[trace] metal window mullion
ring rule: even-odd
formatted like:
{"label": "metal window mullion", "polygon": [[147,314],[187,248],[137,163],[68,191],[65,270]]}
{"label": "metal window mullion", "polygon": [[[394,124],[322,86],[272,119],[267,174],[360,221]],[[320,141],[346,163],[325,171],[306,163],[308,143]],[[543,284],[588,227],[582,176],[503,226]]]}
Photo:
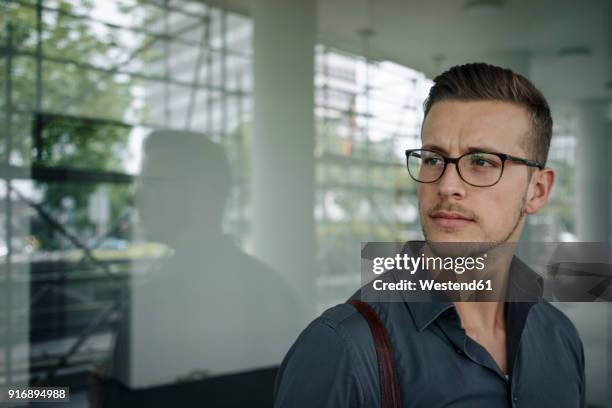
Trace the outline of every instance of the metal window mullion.
{"label": "metal window mullion", "polygon": [[[152,31],[138,27],[128,26],[112,23],[94,18],[85,14],[80,14],[66,11],[48,6],[42,5],[43,12],[52,12],[57,14],[75,19],[101,24],[111,29],[129,31],[149,36],[157,40],[169,39],[179,44],[196,47],[199,45],[198,41],[188,39],[179,37],[179,36],[192,29],[199,23],[194,24],[167,35],[163,33]],[[251,56],[239,50],[228,50],[228,54],[232,54],[244,58],[248,58]],[[29,3],[22,0],[13,0],[14,3],[25,7],[36,8],[35,4]],[[175,11],[171,7],[171,11]],[[203,18],[201,16],[196,18]]]}
{"label": "metal window mullion", "polygon": [[[165,76],[153,75],[149,75],[131,71],[118,69],[106,68],[101,67],[88,63],[81,62],[69,59],[56,57],[47,56],[43,54],[43,61],[52,62],[62,64],[70,64],[80,68],[112,74],[124,74],[132,77],[149,81],[153,81],[162,82],[166,81]],[[191,82],[173,79],[168,79],[167,82],[174,85],[186,87],[197,86]],[[36,57],[36,54],[28,51],[21,51],[15,50],[13,53],[14,56]],[[204,89],[220,90],[222,87],[210,86],[206,84],[199,84],[197,88]],[[229,92],[230,94],[235,92]]]}
{"label": "metal window mullion", "polygon": [[[206,41],[206,83],[211,84],[213,83],[213,75],[212,68],[213,62],[212,58],[211,41],[212,36],[210,32],[212,24],[212,17],[211,8],[208,6],[206,17],[207,22],[206,27],[207,32]],[[212,91],[208,90],[206,93],[206,111],[207,120],[206,127],[208,136],[212,134],[213,126],[213,100]]]}
{"label": "metal window mullion", "polygon": [[171,6],[167,0],[164,0],[162,5],[153,1],[147,0],[139,0],[139,5],[149,5],[161,9],[165,12],[170,11],[178,13],[187,16],[199,19],[203,18],[203,14],[196,13],[194,12],[190,12],[178,7]]}
{"label": "metal window mullion", "polygon": [[[326,106],[329,106],[329,75],[328,56],[329,52],[327,47],[324,45],[323,54],[323,66],[324,88],[324,95],[323,95]],[[320,135],[325,139],[329,147],[329,138],[327,132],[329,123],[328,119],[329,115],[326,108],[324,108],[324,114],[323,121],[325,133],[324,135]],[[322,216],[323,219],[327,219],[328,215],[325,203],[325,198],[327,191],[323,188],[321,188],[323,194],[321,194]],[[329,166],[323,165],[324,172],[326,180],[329,180],[330,175]],[[323,163],[319,162],[319,166]]]}
{"label": "metal window mullion", "polygon": [[221,10],[221,42],[222,40],[221,49],[221,83],[220,85],[222,89],[222,113],[221,111],[222,118],[221,120],[222,124],[221,133],[224,140],[226,139],[227,131],[228,106],[227,89],[227,57],[228,53],[227,44],[227,12],[224,7]]}
{"label": "metal window mullion", "polygon": [[40,112],[36,112],[30,109],[24,109],[16,107],[13,107],[13,112],[22,114],[37,113],[44,117],[50,116],[53,117],[58,117],[76,119],[81,119],[96,122],[105,125],[128,127],[141,127],[153,129],[165,129],[163,126],[155,123],[145,122],[133,122],[109,119],[104,119],[86,116],[63,115],[59,112],[44,110]]}
{"label": "metal window mullion", "polygon": [[[371,146],[370,139],[370,120],[371,116],[370,109],[370,74],[371,62],[369,58],[369,43],[366,48],[365,65],[366,63],[365,72],[366,77],[365,80],[365,118],[364,132],[365,140],[365,151],[366,157],[370,157]],[[366,188],[371,186],[371,167],[368,160],[365,163],[365,168]],[[367,218],[366,222],[369,239],[373,239],[372,234],[373,229],[371,220]],[[371,190],[366,190],[366,197],[370,205],[373,205],[374,201],[371,196]],[[373,207],[371,212],[374,212]]]}
{"label": "metal window mullion", "polygon": [[[12,299],[12,212],[11,190],[12,176],[11,172],[4,172],[4,178],[6,187],[5,200],[5,236],[7,252],[6,251],[5,262],[6,267],[3,281],[4,281],[6,291],[4,299],[6,324],[5,365],[5,372],[6,384],[12,384],[12,354],[13,342]],[[9,22],[6,27],[7,33],[6,58],[5,61],[5,124],[4,128],[5,138],[5,165],[9,167],[12,150],[12,89],[13,27]]]}
{"label": "metal window mullion", "polygon": [[194,109],[197,102],[197,93],[202,65],[202,60],[208,45],[210,36],[210,21],[208,16],[205,16],[203,20],[204,24],[203,30],[200,42],[199,50],[193,72],[193,81],[194,86],[190,89],[188,105],[185,120],[185,129],[188,130],[191,128],[191,122]]}
{"label": "metal window mullion", "polygon": [[163,103],[164,109],[164,125],[169,128],[169,123],[171,119],[170,106],[170,69],[169,65],[170,51],[170,40],[167,38],[169,32],[169,0],[164,0],[164,34],[166,38],[164,41],[164,99]]}
{"label": "metal window mullion", "polygon": [[[43,79],[42,36],[42,0],[37,0],[36,7],[36,54],[35,58],[36,62],[36,70],[35,74],[36,82],[35,111],[38,112],[42,110],[43,86]],[[43,144],[41,126],[36,126],[34,137],[35,137],[36,155],[36,160],[41,162],[42,158]]]}

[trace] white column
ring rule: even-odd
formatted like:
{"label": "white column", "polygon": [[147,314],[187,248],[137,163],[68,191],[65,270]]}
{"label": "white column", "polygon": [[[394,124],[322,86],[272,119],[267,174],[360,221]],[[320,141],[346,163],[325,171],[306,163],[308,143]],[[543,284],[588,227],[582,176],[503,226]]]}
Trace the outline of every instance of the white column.
{"label": "white column", "polygon": [[[580,102],[578,109],[577,173],[577,234],[580,241],[610,242],[610,173],[609,154],[612,153],[610,139],[612,133],[609,120],[609,101],[602,99],[593,99]],[[606,343],[607,365],[603,380],[608,385],[612,377],[612,321],[607,318],[607,330]],[[612,318],[612,305],[607,304],[607,316]],[[611,401],[612,391],[608,386],[607,393],[607,401]],[[590,377],[587,371],[587,379]]]}
{"label": "white column", "polygon": [[314,54],[316,19],[315,1],[290,0],[254,0],[251,5],[254,22],[254,134],[252,142],[252,233],[254,254],[286,277],[300,299],[306,321],[314,314],[316,274],[314,266],[315,250],[314,219],[314,174],[315,166],[313,154],[315,139],[314,116]]}
{"label": "white column", "polygon": [[577,207],[577,234],[580,241],[608,242],[610,237],[609,228],[610,206],[608,157],[609,147],[610,129],[608,119],[608,100],[593,99],[582,101],[578,107],[577,131],[578,135],[577,146]]}

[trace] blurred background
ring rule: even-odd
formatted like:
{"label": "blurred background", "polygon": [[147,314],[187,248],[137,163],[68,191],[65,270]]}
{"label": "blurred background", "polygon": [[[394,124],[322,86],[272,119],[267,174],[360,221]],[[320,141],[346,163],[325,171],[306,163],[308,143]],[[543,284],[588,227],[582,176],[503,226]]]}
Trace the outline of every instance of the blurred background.
{"label": "blurred background", "polygon": [[[554,132],[548,163],[559,173],[550,203],[527,223],[522,241],[611,241],[611,225],[612,4],[605,0],[572,1],[464,0],[407,1],[341,0],[1,0],[0,15],[0,384],[69,385],[72,406],[137,406],[141,405],[270,406],[275,369],[301,329],[324,309],[346,300],[360,285],[360,248],[363,241],[401,241],[421,238],[415,184],[406,173],[403,150],[419,146],[422,105],[434,77],[455,64],[482,61],[510,68],[528,77],[548,98],[553,112]],[[612,407],[612,311],[608,304],[559,304],[578,328],[585,343],[589,407]]]}

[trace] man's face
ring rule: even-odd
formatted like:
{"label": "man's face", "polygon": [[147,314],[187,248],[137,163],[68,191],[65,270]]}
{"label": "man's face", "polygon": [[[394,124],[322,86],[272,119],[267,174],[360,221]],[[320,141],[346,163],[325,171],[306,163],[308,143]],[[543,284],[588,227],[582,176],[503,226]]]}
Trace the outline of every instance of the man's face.
{"label": "man's face", "polygon": [[[489,187],[474,187],[459,178],[455,164],[449,164],[442,178],[433,183],[418,183],[419,208],[423,233],[429,242],[517,242],[523,225],[525,203],[529,182],[529,167],[506,160],[502,177],[497,184]],[[422,135],[423,148],[436,151],[447,157],[456,157],[475,149],[483,151],[504,153],[519,157],[533,159],[532,154],[526,150],[531,124],[527,110],[519,105],[498,101],[451,101],[440,101],[433,105],[423,124]]]}

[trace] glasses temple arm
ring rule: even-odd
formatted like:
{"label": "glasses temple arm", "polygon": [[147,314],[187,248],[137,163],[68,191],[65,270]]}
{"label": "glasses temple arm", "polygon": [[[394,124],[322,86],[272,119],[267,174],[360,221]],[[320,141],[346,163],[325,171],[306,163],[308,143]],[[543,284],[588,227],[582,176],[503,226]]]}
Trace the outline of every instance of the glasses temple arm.
{"label": "glasses temple arm", "polygon": [[512,161],[519,162],[531,167],[537,167],[541,170],[545,167],[540,163],[536,161],[527,159],[519,158],[514,156],[506,155],[507,159]]}

